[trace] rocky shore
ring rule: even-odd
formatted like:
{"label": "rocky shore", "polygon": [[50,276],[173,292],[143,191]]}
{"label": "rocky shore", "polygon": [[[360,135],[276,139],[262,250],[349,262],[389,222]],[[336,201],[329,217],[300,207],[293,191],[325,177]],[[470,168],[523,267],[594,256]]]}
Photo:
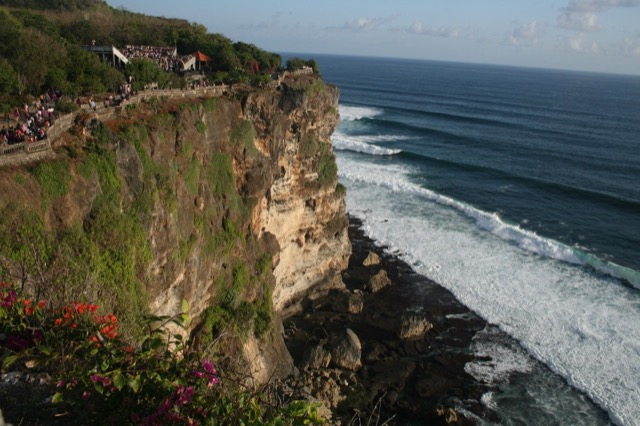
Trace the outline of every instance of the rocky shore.
{"label": "rocky shore", "polygon": [[495,420],[495,415],[481,404],[480,397],[489,389],[464,371],[465,364],[477,358],[468,350],[475,334],[486,327],[486,322],[456,300],[450,292],[437,284],[415,273],[409,265],[375,245],[373,241],[365,236],[357,219],[350,218],[349,234],[353,247],[348,269],[342,274],[346,288],[331,291],[328,295],[305,300],[300,311],[285,321],[285,340],[297,366],[297,376],[283,384],[284,393],[292,397],[316,398],[327,415],[330,411],[333,424],[457,424],[475,424],[479,418]]}

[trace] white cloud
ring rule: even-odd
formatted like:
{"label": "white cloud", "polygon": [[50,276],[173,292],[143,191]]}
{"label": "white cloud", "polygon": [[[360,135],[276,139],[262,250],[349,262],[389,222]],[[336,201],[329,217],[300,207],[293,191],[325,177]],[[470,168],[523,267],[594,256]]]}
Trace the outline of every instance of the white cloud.
{"label": "white cloud", "polygon": [[585,38],[585,34],[581,33],[581,34],[574,35],[563,39],[558,42],[557,47],[561,50],[570,51],[578,53],[589,53],[593,54],[602,52],[599,46],[595,41],[590,41]]}
{"label": "white cloud", "polygon": [[459,27],[439,26],[427,26],[420,22],[416,22],[406,29],[407,33],[438,37],[453,38],[457,38],[461,37],[464,33],[464,29]]}
{"label": "white cloud", "polygon": [[598,14],[609,9],[624,7],[636,7],[640,6],[640,0],[569,0],[568,5],[560,10],[560,14],[558,18],[558,25],[562,28],[582,32],[590,32],[599,31],[605,29],[602,25],[598,23]]}
{"label": "white cloud", "polygon": [[579,13],[573,12],[565,12],[558,17],[560,27],[565,29],[586,32],[592,32],[602,30],[604,27],[597,22],[597,14],[590,12]]}
{"label": "white cloud", "polygon": [[518,46],[524,44],[534,44],[543,34],[543,30],[541,25],[535,20],[525,24],[521,25],[513,30],[508,35],[508,39],[511,44]]}
{"label": "white cloud", "polygon": [[622,48],[622,52],[627,55],[640,57],[640,32],[634,36],[626,37],[624,40]]}
{"label": "white cloud", "polygon": [[342,26],[338,27],[332,27],[328,29],[338,29],[350,31],[361,32],[377,30],[378,28],[395,20],[396,19],[395,15],[390,17],[365,18],[363,17],[357,18],[346,21]]}

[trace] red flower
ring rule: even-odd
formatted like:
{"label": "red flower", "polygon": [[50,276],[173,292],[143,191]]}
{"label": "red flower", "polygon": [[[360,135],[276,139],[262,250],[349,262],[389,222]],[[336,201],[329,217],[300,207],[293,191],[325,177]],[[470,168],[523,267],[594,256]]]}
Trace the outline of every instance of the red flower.
{"label": "red flower", "polygon": [[60,326],[62,323],[63,322],[62,318],[57,318],[55,321],[55,325],[58,326]]}
{"label": "red flower", "polygon": [[40,300],[38,303],[38,305],[40,308],[44,308],[46,304],[46,303],[44,300]]}

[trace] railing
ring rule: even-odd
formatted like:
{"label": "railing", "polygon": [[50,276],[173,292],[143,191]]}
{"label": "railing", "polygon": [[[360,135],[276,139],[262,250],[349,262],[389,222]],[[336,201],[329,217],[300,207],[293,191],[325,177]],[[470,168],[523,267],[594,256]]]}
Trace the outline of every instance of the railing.
{"label": "railing", "polygon": [[[51,146],[52,142],[73,125],[76,112],[57,118],[47,132],[48,138],[42,141],[30,142],[23,142],[10,145],[0,146],[0,167],[28,162],[43,157],[40,155],[28,156],[31,154],[36,154],[46,152],[53,152]],[[161,89],[141,91],[135,96],[127,100],[127,103],[138,103],[152,97],[165,97],[169,98],[180,97],[194,97],[210,95],[211,96],[220,96],[226,91],[234,89],[230,86],[223,85],[221,86],[211,86],[192,89]],[[116,113],[117,106],[105,106],[101,103],[98,103],[96,109],[92,110],[88,105],[83,105],[80,112],[92,112],[96,114],[99,119],[107,119]]]}
{"label": "railing", "polygon": [[0,146],[0,156],[5,156],[12,155],[20,153],[32,153],[44,151],[50,149],[49,141],[45,139],[40,141],[32,142],[22,142],[10,145]]}

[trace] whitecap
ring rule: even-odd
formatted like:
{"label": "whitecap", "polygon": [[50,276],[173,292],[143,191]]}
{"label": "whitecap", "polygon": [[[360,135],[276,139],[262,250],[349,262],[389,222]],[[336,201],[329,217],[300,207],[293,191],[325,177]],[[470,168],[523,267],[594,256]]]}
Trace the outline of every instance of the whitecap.
{"label": "whitecap", "polygon": [[[601,259],[507,223],[496,214],[483,211],[413,183],[409,177],[414,171],[408,166],[391,162],[380,164],[356,160],[353,156],[338,153],[339,178],[347,187],[347,207],[349,212],[363,221],[363,230],[378,243],[401,253],[404,261],[415,266],[417,272],[445,286],[465,305],[518,340],[524,349],[606,410],[614,423],[635,425],[640,417],[640,389],[637,385],[640,369],[640,297],[636,289],[623,286],[604,273],[621,274],[620,269],[607,271],[611,264]],[[497,368],[485,369],[489,377],[499,377],[496,372],[514,370],[523,360],[513,358]],[[633,280],[638,272],[629,270],[627,275]],[[599,275],[583,265],[589,265],[603,273]]]}
{"label": "whitecap", "polygon": [[346,121],[356,121],[365,118],[372,118],[380,115],[384,112],[382,109],[370,107],[354,106],[345,105],[339,104],[339,112],[341,120]]}
{"label": "whitecap", "polygon": [[401,137],[392,135],[388,136],[381,135],[373,136],[349,136],[341,132],[336,132],[332,137],[332,142],[334,149],[338,150],[358,152],[373,155],[396,155],[403,151],[399,149],[392,149],[383,147],[373,144],[373,142],[394,141],[401,140]]}

